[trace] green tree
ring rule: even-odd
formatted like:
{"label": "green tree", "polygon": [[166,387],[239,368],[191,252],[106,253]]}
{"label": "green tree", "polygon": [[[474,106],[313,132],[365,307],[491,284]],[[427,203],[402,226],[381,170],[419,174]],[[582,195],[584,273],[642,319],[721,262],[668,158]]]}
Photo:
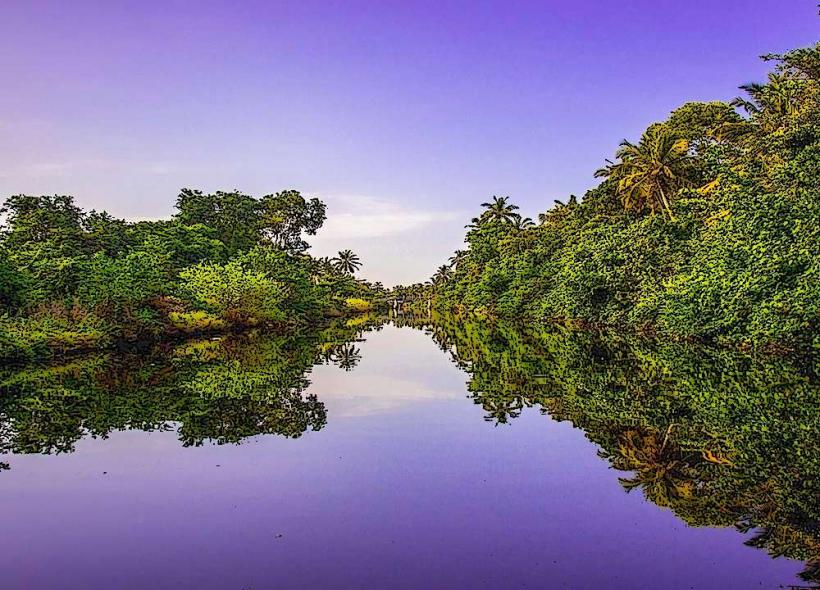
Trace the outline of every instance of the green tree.
{"label": "green tree", "polygon": [[0,313],[17,308],[23,301],[27,284],[25,276],[21,274],[9,258],[8,252],[4,247],[0,246]]}
{"label": "green tree", "polygon": [[291,252],[303,252],[309,245],[302,239],[302,234],[314,235],[325,220],[325,204],[315,198],[307,200],[297,191],[289,190],[264,196],[258,199],[237,191],[206,194],[198,190],[182,189],[176,204],[178,211],[176,219],[188,226],[200,224],[213,228],[218,236],[225,242],[231,255],[247,250],[263,242],[268,242]]}
{"label": "green tree", "polygon": [[522,230],[531,229],[536,226],[532,219],[528,217],[522,217],[521,215],[517,215],[514,219],[512,223],[517,230]]}
{"label": "green tree", "polygon": [[186,188],[181,191],[176,202],[177,213],[175,219],[185,226],[202,225],[215,229],[216,234],[226,245],[230,255],[250,249],[260,241],[261,235],[260,209],[259,202],[252,197],[237,191],[227,192],[219,191],[208,195],[200,191]]}
{"label": "green tree", "polygon": [[659,212],[670,219],[674,219],[672,203],[679,189],[690,185],[689,144],[686,140],[677,136],[666,125],[652,125],[643,135],[638,145],[624,140],[616,154],[618,161],[596,171],[595,176],[609,178],[617,182],[617,191],[625,209],[639,211],[648,209],[654,213]]}
{"label": "green tree", "polygon": [[296,190],[288,190],[262,197],[260,201],[261,219],[261,228],[263,236],[273,244],[285,250],[296,253],[305,251],[309,246],[301,235],[315,235],[326,219],[326,205],[318,199],[314,198],[307,200]]}
{"label": "green tree", "polygon": [[437,270],[431,278],[431,284],[435,287],[442,285],[447,282],[451,278],[452,274],[452,268],[447,265],[441,265]]}
{"label": "green tree", "polygon": [[501,197],[493,196],[492,200],[481,204],[486,210],[480,219],[493,223],[497,222],[502,223],[514,224],[516,219],[520,216],[514,212],[520,208],[509,202],[510,197]]}
{"label": "green tree", "polygon": [[358,256],[350,250],[346,249],[339,252],[337,257],[333,258],[332,262],[335,268],[341,272],[352,275],[361,268],[362,264]]}

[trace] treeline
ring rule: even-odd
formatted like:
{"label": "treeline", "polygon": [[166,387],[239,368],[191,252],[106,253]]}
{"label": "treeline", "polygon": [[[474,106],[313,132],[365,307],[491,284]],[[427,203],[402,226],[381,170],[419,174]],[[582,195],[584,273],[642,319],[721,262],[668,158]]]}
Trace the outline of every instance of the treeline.
{"label": "treeline", "polygon": [[317,199],[305,199],[298,191],[286,191],[257,198],[237,192],[205,193],[184,188],[176,199],[176,214],[168,220],[128,222],[100,211],[82,211],[69,196],[11,196],[0,211],[0,359],[24,359],[47,356],[57,351],[104,347],[120,341],[152,339],[169,335],[232,330],[251,326],[292,327],[349,310],[367,310],[381,287],[355,278],[354,273],[361,265],[357,256],[347,249],[334,259],[310,257],[304,236],[314,235],[326,219],[325,205]]}
{"label": "treeline", "polygon": [[520,215],[508,198],[494,198],[468,227],[465,250],[457,252],[426,284],[404,288],[418,299],[430,298],[438,308],[467,310],[492,315],[617,327],[655,332],[685,338],[709,339],[747,345],[820,349],[820,50],[819,45],[763,58],[776,64],[765,83],[741,85],[747,97],[724,103],[688,103],[672,112],[667,120],[651,125],[636,143],[623,141],[614,159],[595,174],[604,181],[581,199],[571,196],[538,217],[537,223]]}

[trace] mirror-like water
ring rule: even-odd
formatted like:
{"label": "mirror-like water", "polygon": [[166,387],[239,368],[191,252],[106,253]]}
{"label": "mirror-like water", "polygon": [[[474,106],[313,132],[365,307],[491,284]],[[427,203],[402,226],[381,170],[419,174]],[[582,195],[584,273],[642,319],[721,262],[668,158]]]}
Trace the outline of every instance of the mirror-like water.
{"label": "mirror-like water", "polygon": [[3,589],[328,588],[771,588],[820,579],[820,386],[807,364],[671,344],[662,345],[560,331],[530,332],[510,326],[439,318],[435,321],[403,319],[384,324],[362,320],[300,337],[245,337],[167,345],[149,353],[105,354],[73,359],[57,365],[0,371],[0,569]]}

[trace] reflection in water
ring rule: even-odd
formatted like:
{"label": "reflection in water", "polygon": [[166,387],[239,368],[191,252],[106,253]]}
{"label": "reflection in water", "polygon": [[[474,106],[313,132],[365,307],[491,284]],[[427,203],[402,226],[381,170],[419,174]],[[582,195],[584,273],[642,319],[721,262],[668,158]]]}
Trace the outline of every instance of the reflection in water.
{"label": "reflection in water", "polygon": [[[639,490],[647,499],[694,526],[734,526],[753,535],[747,544],[806,562],[803,579],[820,582],[820,386],[810,366],[785,359],[758,358],[733,352],[666,343],[654,343],[557,329],[538,331],[497,323],[441,317],[423,319],[391,318],[396,326],[423,329],[468,377],[467,392],[492,423],[506,424],[530,407],[582,429],[613,468],[624,473],[620,480],[626,491]],[[176,430],[181,445],[236,443],[255,434],[275,434],[292,437],[324,428],[328,414],[320,398],[306,393],[312,366],[329,363],[351,372],[363,358],[357,341],[365,330],[381,329],[377,319],[365,317],[310,334],[279,337],[251,335],[162,347],[147,354],[105,354],[74,359],[60,365],[27,367],[0,372],[0,454],[71,452],[84,436],[104,437],[116,429]]]}
{"label": "reflection in water", "polygon": [[263,337],[258,334],[189,342],[173,347],[164,346],[145,354],[103,354],[75,359],[60,365],[34,366],[0,372],[0,454],[73,452],[74,444],[84,436],[105,437],[113,430],[137,429],[147,431],[176,429],[183,446],[198,446],[207,440],[219,444],[240,442],[244,438],[265,433],[294,438],[309,430],[321,430],[327,421],[325,406],[316,396],[303,393],[310,383],[307,377],[313,364],[330,363],[350,371],[361,356],[350,341],[371,324],[352,328],[337,324],[315,334],[284,337]]}
{"label": "reflection in water", "polygon": [[519,415],[523,408],[535,406],[558,421],[568,420],[600,448],[599,454],[616,469],[633,473],[620,479],[625,491],[641,490],[648,500],[673,512],[691,526],[734,526],[753,535],[746,544],[767,550],[772,556],[785,556],[806,562],[803,579],[820,583],[820,386],[811,365],[780,358],[756,358],[734,352],[668,343],[655,343],[558,329],[528,331],[508,325],[448,318],[431,320],[397,319],[395,323],[422,329],[469,375],[468,388],[471,398],[485,410],[487,420],[502,424]]}

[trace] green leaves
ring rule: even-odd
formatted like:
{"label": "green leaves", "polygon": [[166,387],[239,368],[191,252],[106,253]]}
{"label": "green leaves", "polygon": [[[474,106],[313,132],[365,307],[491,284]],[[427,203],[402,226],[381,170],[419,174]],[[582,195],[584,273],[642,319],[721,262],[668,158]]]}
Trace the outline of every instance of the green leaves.
{"label": "green leaves", "polygon": [[749,116],[745,119],[724,102],[688,103],[672,112],[667,121],[650,125],[638,143],[623,141],[616,159],[595,175],[607,179],[577,202],[561,203],[539,216],[540,227],[515,230],[517,214],[506,196],[481,204],[485,209],[466,234],[467,249],[449,280],[438,282],[435,291],[438,307],[488,312],[505,316],[612,326],[656,332],[675,337],[710,339],[746,345],[810,349],[820,338],[820,91],[818,81],[819,45],[775,57],[781,63],[765,84],[747,85]]}
{"label": "green leaves", "polygon": [[280,320],[284,319],[284,311],[279,307],[284,295],[281,284],[268,278],[266,273],[246,268],[240,261],[232,261],[225,264],[211,263],[200,263],[181,272],[182,290],[196,303],[203,305],[219,314],[231,323],[240,325],[255,324],[263,321]]}

